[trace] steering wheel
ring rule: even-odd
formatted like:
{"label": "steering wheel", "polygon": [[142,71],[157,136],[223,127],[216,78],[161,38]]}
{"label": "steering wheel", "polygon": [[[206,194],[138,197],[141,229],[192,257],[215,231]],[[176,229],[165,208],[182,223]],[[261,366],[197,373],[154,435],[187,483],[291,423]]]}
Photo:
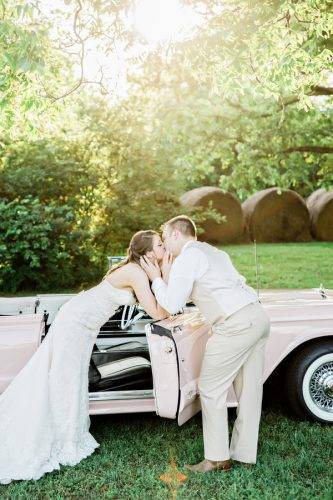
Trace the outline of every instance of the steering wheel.
{"label": "steering wheel", "polygon": [[121,320],[121,329],[123,330],[127,328],[136,321],[138,320],[145,315],[145,311],[142,310],[137,313],[134,317],[132,317],[136,307],[135,305],[126,305],[123,310]]}

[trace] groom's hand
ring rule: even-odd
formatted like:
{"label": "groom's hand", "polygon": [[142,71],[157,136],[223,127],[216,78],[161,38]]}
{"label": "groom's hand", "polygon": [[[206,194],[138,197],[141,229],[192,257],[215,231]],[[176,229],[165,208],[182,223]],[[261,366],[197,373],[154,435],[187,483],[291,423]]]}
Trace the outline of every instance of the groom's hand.
{"label": "groom's hand", "polygon": [[140,264],[141,266],[145,271],[151,281],[158,277],[161,277],[161,272],[160,268],[156,259],[155,259],[154,263],[150,261],[148,257],[144,256],[140,257]]}
{"label": "groom's hand", "polygon": [[170,252],[166,251],[163,256],[161,268],[163,280],[167,283],[168,282],[170,270],[173,262],[173,256]]}

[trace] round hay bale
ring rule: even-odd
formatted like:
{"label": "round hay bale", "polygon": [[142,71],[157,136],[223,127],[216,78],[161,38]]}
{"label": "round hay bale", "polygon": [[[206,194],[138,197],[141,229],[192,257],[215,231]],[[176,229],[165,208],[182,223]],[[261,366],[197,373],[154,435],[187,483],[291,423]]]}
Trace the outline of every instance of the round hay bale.
{"label": "round hay bale", "polygon": [[321,188],[316,190],[307,198],[306,202],[308,209],[312,208],[312,206],[316,204],[319,199],[322,195],[323,194],[327,192],[325,189]]}
{"label": "round hay bale", "polygon": [[240,202],[233,194],[228,192],[224,193],[219,187],[205,186],[193,189],[183,194],[180,199],[181,204],[188,207],[202,207],[207,208],[211,201],[213,209],[214,207],[218,213],[226,217],[225,222],[218,223],[212,219],[208,219],[200,225],[205,231],[198,236],[198,239],[214,243],[227,243],[243,241],[245,237],[245,222]]}
{"label": "round hay bale", "polygon": [[295,191],[287,190],[278,195],[278,189],[274,187],[262,190],[256,193],[246,200],[242,205],[247,226],[252,240],[259,242],[303,242],[311,240],[309,213],[305,201]]}
{"label": "round hay bale", "polygon": [[311,230],[313,235],[317,240],[326,241],[333,241],[333,190],[327,191],[324,189],[318,189],[309,196],[306,202],[310,216]]}

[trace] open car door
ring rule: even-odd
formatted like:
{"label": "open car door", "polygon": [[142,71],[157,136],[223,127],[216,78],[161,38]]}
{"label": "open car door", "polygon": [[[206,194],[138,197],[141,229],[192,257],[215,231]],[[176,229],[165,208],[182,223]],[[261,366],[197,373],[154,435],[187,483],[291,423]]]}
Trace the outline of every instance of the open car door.
{"label": "open car door", "polygon": [[16,375],[25,365],[37,349],[41,341],[41,337],[44,331],[44,325],[43,315],[39,314],[24,314],[13,316],[0,316],[0,393],[2,393]]}
{"label": "open car door", "polygon": [[197,383],[199,376],[206,343],[209,337],[210,329],[208,324],[199,311],[190,312],[179,315],[172,319],[168,319],[146,325],[146,333],[150,354],[154,387],[154,394],[157,414],[163,417],[177,419],[180,426],[201,410]]}

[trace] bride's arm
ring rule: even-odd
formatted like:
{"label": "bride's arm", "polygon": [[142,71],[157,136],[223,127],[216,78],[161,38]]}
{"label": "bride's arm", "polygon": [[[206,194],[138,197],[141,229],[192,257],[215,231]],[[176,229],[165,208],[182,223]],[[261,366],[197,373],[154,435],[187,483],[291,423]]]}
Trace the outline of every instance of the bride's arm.
{"label": "bride's arm", "polygon": [[140,304],[147,313],[155,320],[161,320],[171,315],[158,304],[153,293],[152,292],[150,286],[149,279],[145,271],[138,266],[135,266],[135,271],[133,268],[129,280],[129,284],[133,289],[138,300]]}

